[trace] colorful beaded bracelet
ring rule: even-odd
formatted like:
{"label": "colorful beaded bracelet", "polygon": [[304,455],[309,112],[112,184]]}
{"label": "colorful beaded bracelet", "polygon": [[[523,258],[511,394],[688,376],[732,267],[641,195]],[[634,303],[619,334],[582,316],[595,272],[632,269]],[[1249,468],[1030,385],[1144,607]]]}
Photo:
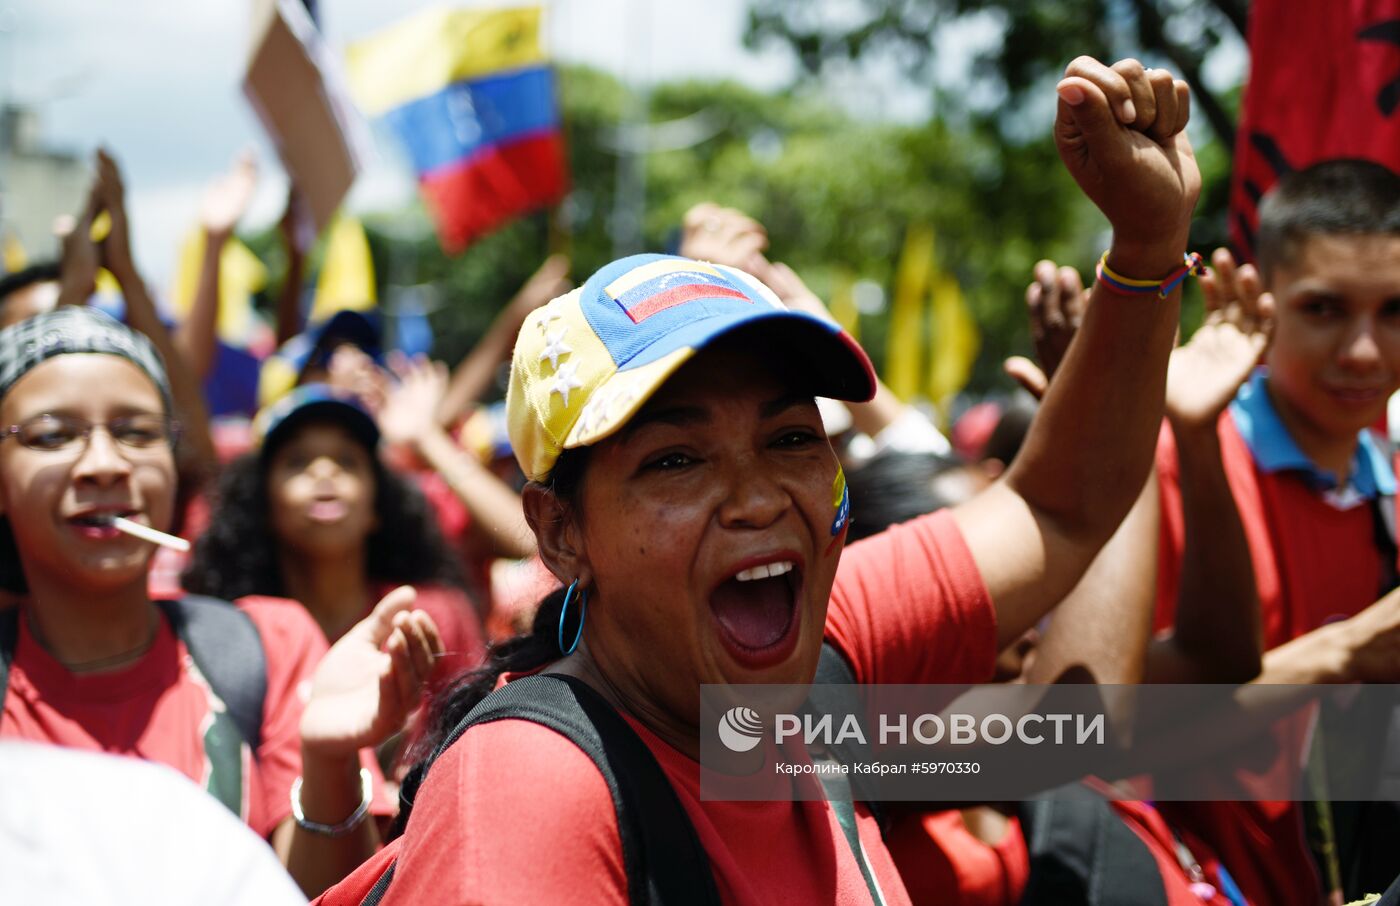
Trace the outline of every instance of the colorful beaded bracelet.
{"label": "colorful beaded bracelet", "polygon": [[1108,266],[1107,261],[1109,253],[1106,249],[1101,257],[1096,272],[1098,279],[1111,289],[1124,294],[1135,295],[1150,293],[1156,294],[1160,298],[1166,298],[1189,275],[1201,276],[1207,272],[1204,258],[1198,252],[1184,255],[1182,266],[1162,280],[1141,280],[1130,278],[1114,273]]}

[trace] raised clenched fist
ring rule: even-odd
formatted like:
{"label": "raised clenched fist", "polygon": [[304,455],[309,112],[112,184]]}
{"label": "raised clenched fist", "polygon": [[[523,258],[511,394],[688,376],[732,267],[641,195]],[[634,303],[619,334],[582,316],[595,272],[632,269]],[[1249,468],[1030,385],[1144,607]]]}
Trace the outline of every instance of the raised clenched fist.
{"label": "raised clenched fist", "polygon": [[[1078,57],[1067,67],[1065,77],[1057,86],[1059,102],[1054,132],[1061,158],[1085,194],[1098,206],[1113,226],[1115,247],[1155,247],[1178,243],[1184,249],[1192,212],[1201,188],[1200,174],[1184,129],[1189,118],[1189,88],[1163,69],[1145,69],[1139,61],[1128,59],[1109,66],[1089,57]],[[1158,274],[1132,274],[1147,279]]]}

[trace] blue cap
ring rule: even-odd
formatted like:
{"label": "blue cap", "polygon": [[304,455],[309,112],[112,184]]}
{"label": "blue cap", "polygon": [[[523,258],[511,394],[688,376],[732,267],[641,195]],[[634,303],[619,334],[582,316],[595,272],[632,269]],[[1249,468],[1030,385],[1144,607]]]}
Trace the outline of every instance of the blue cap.
{"label": "blue cap", "polygon": [[373,418],[355,397],[320,383],[311,383],[296,388],[271,405],[263,408],[254,419],[253,432],[256,444],[265,456],[296,428],[310,421],[329,420],[342,425],[371,451],[376,449],[381,436]]}

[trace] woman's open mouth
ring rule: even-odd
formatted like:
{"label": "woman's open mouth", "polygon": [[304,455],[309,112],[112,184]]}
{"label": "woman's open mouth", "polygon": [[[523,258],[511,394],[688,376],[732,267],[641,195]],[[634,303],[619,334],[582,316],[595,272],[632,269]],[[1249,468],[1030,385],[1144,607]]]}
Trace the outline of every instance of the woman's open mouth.
{"label": "woman's open mouth", "polygon": [[743,666],[754,670],[779,664],[792,653],[796,644],[799,624],[798,605],[803,582],[802,569],[797,559],[776,559],[743,569],[719,585],[710,595],[710,606],[718,627],[718,636],[731,657]]}
{"label": "woman's open mouth", "polygon": [[348,506],[341,499],[319,499],[312,502],[307,511],[307,515],[312,521],[322,523],[329,523],[338,522],[348,514]]}

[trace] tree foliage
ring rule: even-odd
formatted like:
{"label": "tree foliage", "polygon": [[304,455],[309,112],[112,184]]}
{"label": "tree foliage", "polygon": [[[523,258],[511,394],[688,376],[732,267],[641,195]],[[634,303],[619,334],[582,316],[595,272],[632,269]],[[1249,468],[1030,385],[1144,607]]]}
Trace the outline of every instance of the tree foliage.
{"label": "tree foliage", "polygon": [[[1011,99],[1002,111],[1017,116],[1027,96],[1061,74],[1067,61],[1080,53],[1106,59],[1139,56],[1151,65],[1165,65],[1192,84],[1196,101],[1217,140],[1228,150],[1234,143],[1234,121],[1226,100],[1216,95],[1202,78],[1206,59],[1227,39],[1245,36],[1246,0],[1058,0],[1052,4],[1027,0],[858,0],[854,3],[813,2],[796,4],[780,0],[751,0],[746,41],[751,47],[774,43],[789,47],[809,74],[817,75],[834,61],[857,61],[880,54],[895,54],[913,77],[927,78],[939,30],[974,17],[989,18],[1000,26],[1001,38],[976,56],[971,77],[985,88],[982,97]],[[980,92],[961,91],[963,97],[977,96]],[[944,98],[957,105],[958,94]]]}

